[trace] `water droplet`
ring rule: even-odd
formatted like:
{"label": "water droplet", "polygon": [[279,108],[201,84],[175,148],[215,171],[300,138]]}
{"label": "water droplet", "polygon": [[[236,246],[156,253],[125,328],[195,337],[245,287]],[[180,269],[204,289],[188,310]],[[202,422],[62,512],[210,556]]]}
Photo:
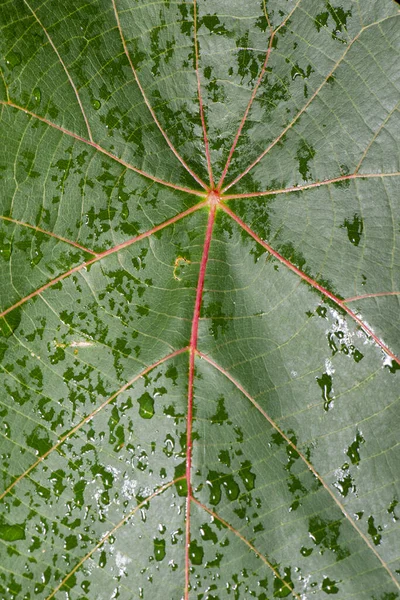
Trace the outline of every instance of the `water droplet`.
{"label": "water droplet", "polygon": [[322,585],[322,590],[327,594],[334,594],[338,593],[339,589],[335,584],[337,583],[337,582],[328,578],[324,578]]}
{"label": "water droplet", "polygon": [[155,559],[158,561],[162,561],[165,557],[166,553],[165,546],[165,540],[156,538],[155,540],[154,538],[154,551]]}
{"label": "water droplet", "polygon": [[139,406],[139,414],[142,418],[147,419],[151,419],[154,415],[154,400],[146,391],[138,400]]}
{"label": "water droplet", "polygon": [[36,104],[40,104],[41,98],[41,92],[39,88],[37,86],[33,91],[33,98]]}
{"label": "water droplet", "polygon": [[375,525],[374,518],[372,515],[368,518],[368,532],[369,534],[372,538],[375,545],[380,545],[382,537],[379,532],[383,531],[381,526],[376,527]]}
{"label": "water droplet", "polygon": [[103,550],[100,555],[99,564],[100,567],[103,568],[105,567],[107,563],[106,554],[104,550]]}
{"label": "water droplet", "polygon": [[201,545],[200,547],[195,539],[190,542],[189,552],[191,563],[197,565],[201,565],[203,561],[204,551]]}
{"label": "water droplet", "polygon": [[99,100],[95,99],[92,100],[92,105],[95,110],[99,110],[101,107],[101,102]]}
{"label": "water droplet", "polygon": [[17,66],[21,63],[21,55],[17,52],[13,51],[9,52],[6,58],[6,63],[10,70],[14,69]]}
{"label": "water droplet", "polygon": [[13,542],[19,540],[25,539],[25,524],[15,524],[13,525],[5,523],[1,523],[0,526],[0,539]]}

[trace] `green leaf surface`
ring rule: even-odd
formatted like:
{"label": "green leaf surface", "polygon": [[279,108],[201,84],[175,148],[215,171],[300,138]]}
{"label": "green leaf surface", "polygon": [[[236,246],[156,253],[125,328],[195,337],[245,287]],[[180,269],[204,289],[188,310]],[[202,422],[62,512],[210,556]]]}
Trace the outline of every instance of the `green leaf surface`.
{"label": "green leaf surface", "polygon": [[400,19],[398,3],[388,0],[19,0],[0,0],[0,374],[0,600],[270,600],[289,597],[299,600],[395,600],[400,598],[399,464],[400,290]]}

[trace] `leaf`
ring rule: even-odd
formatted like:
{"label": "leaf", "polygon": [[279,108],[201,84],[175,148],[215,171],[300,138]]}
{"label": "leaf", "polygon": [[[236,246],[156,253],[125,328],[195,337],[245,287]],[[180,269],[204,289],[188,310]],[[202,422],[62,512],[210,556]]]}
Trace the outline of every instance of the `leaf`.
{"label": "leaf", "polygon": [[272,598],[394,600],[400,597],[399,490],[399,192],[399,90],[400,34],[398,5],[391,0],[255,0],[239,1],[121,0],[1,2],[1,52],[0,257],[2,280],[0,296],[1,428],[0,597],[6,600],[123,600],[162,598],[199,600]]}

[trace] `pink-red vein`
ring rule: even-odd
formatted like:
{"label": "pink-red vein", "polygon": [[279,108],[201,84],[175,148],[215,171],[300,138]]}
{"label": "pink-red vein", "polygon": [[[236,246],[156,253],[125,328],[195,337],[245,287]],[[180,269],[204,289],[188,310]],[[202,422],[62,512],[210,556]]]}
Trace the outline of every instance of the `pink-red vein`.
{"label": "pink-red vein", "polygon": [[162,493],[183,479],[184,479],[184,475],[162,486],[137,505],[134,509],[129,512],[124,518],[102,537],[98,543],[80,560],[51,593],[45,600],[51,600],[69,578],[81,567],[83,563],[93,555],[105,542],[139,510],[154,498]]}
{"label": "pink-red vein", "polygon": [[13,218],[4,216],[0,216],[0,220],[6,221],[12,223],[25,227],[44,234],[59,240],[75,247],[87,253],[97,256],[97,253],[89,249],[74,241],[70,240],[52,232],[43,229],[37,226],[26,223]]}
{"label": "pink-red vein", "polygon": [[221,203],[221,208],[228,214],[252,237],[272,255],[300,277],[323,295],[331,300],[343,310],[363,329],[365,333],[375,341],[391,359],[400,364],[400,360],[379,338],[372,330],[369,326],[364,323],[352,310],[347,307],[345,301],[336,296],[302,271],[285,258],[264,241],[249,227],[230,209]]}
{"label": "pink-red vein", "polygon": [[260,72],[258,79],[254,88],[242,119],[232,145],[224,168],[220,179],[217,186],[217,190],[220,191],[228,171],[231,161],[244,126],[250,110],[257,93],[265,74],[272,49],[272,46],[274,38],[274,33],[272,32],[269,42],[268,47],[263,65]]}
{"label": "pink-red vein", "polygon": [[185,547],[185,600],[188,600],[189,594],[189,565],[190,559],[189,555],[190,537],[190,507],[192,495],[191,482],[192,450],[192,433],[193,411],[195,360],[197,346],[199,321],[204,285],[205,276],[207,265],[215,217],[216,203],[214,196],[210,194],[210,210],[200,266],[192,324],[190,344],[188,387],[187,431],[186,464],[187,497],[186,506],[186,524]]}
{"label": "pink-red vein", "polygon": [[317,96],[329,78],[334,72],[345,57],[354,43],[355,43],[363,30],[361,30],[346,47],[345,51],[322,82],[314,92],[309,99],[287,126],[286,126],[275,140],[271,142],[267,148],[239,175],[220,192],[224,193],[233,186],[240,180],[261,161],[264,156],[281,140],[288,130],[290,130]]}
{"label": "pink-red vein", "polygon": [[180,155],[172,143],[157,117],[145,93],[137,74],[136,68],[135,68],[129,52],[127,46],[125,38],[123,34],[120,20],[116,5],[116,0],[112,0],[112,4],[119,33],[125,54],[129,62],[134,78],[146,105],[154,121],[169,147],[175,156],[195,180],[207,191],[208,187],[201,179],[188,165]]}
{"label": "pink-red vein", "polygon": [[153,234],[174,223],[188,215],[198,210],[207,204],[206,200],[198,204],[177,215],[166,221],[139,235],[98,254],[94,258],[84,262],[74,267],[53,279],[17,302],[0,313],[0,318],[4,316],[16,308],[24,304],[29,300],[43,292],[74,273],[79,272],[81,269],[86,268],[105,257],[121,250],[152,235]]}
{"label": "pink-red vein", "polygon": [[13,481],[4,492],[0,493],[0,501],[25,477],[50,455],[55,450],[60,447],[63,443],[73,435],[86,423],[102,410],[122,393],[134,384],[138,380],[143,377],[152,370],[166,361],[187,351],[189,348],[183,348],[169,354],[147,367],[123,386],[88,415],[81,421],[71,429],[67,433],[60,437],[56,444],[55,444],[42,455],[27,469]]}
{"label": "pink-red vein", "polygon": [[263,554],[257,550],[255,546],[250,542],[237,530],[233,527],[226,521],[195,498],[192,498],[193,502],[198,506],[205,511],[210,515],[216,520],[220,521],[223,525],[243,542],[271,569],[279,581],[280,580],[284,586],[291,592],[293,596],[299,600],[301,600],[300,596],[296,593],[290,585],[281,578],[281,576],[271,562],[269,562]]}
{"label": "pink-red vein", "polygon": [[347,303],[365,299],[379,297],[392,296],[396,296],[400,295],[400,291],[391,291],[387,292],[382,292],[370,293],[356,296],[347,298],[342,301],[345,303]]}
{"label": "pink-red vein", "polygon": [[400,172],[395,172],[391,173],[368,173],[364,174],[356,173],[309,184],[273,190],[269,190],[258,192],[253,192],[237,194],[229,194],[223,195],[221,199],[224,201],[238,199],[282,194],[302,191],[326,185],[338,183],[349,180],[374,178],[393,177],[399,176]]}
{"label": "pink-red vein", "polygon": [[80,136],[52,122],[45,118],[40,116],[33,112],[10,101],[0,101],[0,105],[8,106],[21,111],[41,121],[47,125],[77,140],[86,144],[119,163],[128,169],[133,171],[144,177],[167,187],[180,191],[199,196],[204,197],[204,191],[196,190],[165,181],[137,168],[128,163],[105,149],[96,143]]}
{"label": "pink-red vein", "polygon": [[50,44],[58,58],[59,61],[63,68],[71,86],[74,92],[82,114],[88,133],[90,142],[93,142],[92,134],[88,120],[84,110],[82,102],[79,95],[78,90],[74,83],[64,62],[61,56],[46,29],[38,17],[36,13],[29,4],[27,0],[23,0],[25,4],[29,9],[37,22],[43,30]]}
{"label": "pink-red vein", "polygon": [[201,90],[201,84],[199,66],[199,52],[197,30],[197,0],[193,0],[194,26],[194,38],[195,60],[195,66],[197,83],[200,117],[202,125],[204,143],[210,186],[210,190],[214,189],[214,183],[208,137],[205,119],[204,109]]}

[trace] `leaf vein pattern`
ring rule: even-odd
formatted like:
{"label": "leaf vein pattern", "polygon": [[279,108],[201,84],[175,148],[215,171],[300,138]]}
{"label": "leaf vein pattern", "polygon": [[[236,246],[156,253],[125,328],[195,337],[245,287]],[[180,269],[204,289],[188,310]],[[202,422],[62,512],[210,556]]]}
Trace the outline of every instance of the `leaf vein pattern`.
{"label": "leaf vein pattern", "polygon": [[190,537],[190,512],[192,495],[191,480],[192,454],[192,447],[193,443],[192,436],[193,410],[195,368],[195,360],[197,348],[199,322],[205,277],[214,224],[217,199],[216,194],[210,193],[210,209],[199,272],[193,316],[190,343],[189,367],[188,378],[188,398],[187,421],[186,462],[186,474],[187,490],[186,513],[185,552],[185,600],[189,600],[189,594],[190,584],[189,577],[190,573],[189,568],[190,559],[189,555]]}
{"label": "leaf vein pattern", "polygon": [[99,412],[122,393],[132,386],[137,380],[143,377],[155,368],[168,360],[185,352],[189,349],[187,348],[183,348],[169,354],[146,368],[125,384],[111,396],[64,435],[48,450],[35,461],[26,471],[16,478],[12,484],[3,492],[0,495],[0,501],[26,476],[48,457],[52,452],[58,448],[75,433],[86,423],[96,416]]}
{"label": "leaf vein pattern", "polygon": [[40,294],[60,281],[81,270],[88,267],[104,258],[148,237],[157,232],[200,209],[205,205],[206,201],[205,201],[192,207],[159,225],[158,225],[147,231],[105,251],[96,255],[95,257],[78,265],[56,277],[20,300],[13,305],[7,308],[0,313],[0,318],[6,315],[29,300]]}
{"label": "leaf vein pattern", "polygon": [[214,182],[209,145],[204,108],[201,90],[201,84],[199,68],[199,48],[197,36],[197,0],[193,0],[193,30],[195,57],[195,65],[197,85],[197,90],[200,116],[202,127],[208,173],[209,174],[210,190],[214,189]]}
{"label": "leaf vein pattern", "polygon": [[95,552],[98,549],[122,526],[132,517],[136,514],[137,511],[153,499],[183,479],[185,478],[183,477],[177,478],[161,487],[141,502],[122,519],[119,523],[100,539],[100,540],[74,567],[63,579],[60,583],[45,600],[51,600],[69,578],[81,567],[83,563],[91,557]]}
{"label": "leaf vein pattern", "polygon": [[164,138],[173,153],[190,175],[207,191],[208,186],[197,176],[180,155],[172,143],[157,117],[154,110],[151,105],[140,82],[130,54],[127,45],[123,32],[116,4],[116,0],[112,0],[113,9],[117,25],[124,51],[130,65],[134,77],[141,94],[146,105],[154,121]]}
{"label": "leaf vein pattern", "polygon": [[23,0],[25,4],[32,14],[35,19],[42,29],[45,34],[59,61],[66,75],[73,90],[80,108],[87,130],[90,142],[94,142],[93,141],[91,130],[88,119],[87,117],[77,88],[73,81],[65,63],[46,29],[39,18],[36,13],[31,7],[27,0]]}
{"label": "leaf vein pattern", "polygon": [[271,254],[290,269],[298,275],[305,281],[327,298],[333,301],[343,310],[363,329],[366,334],[374,340],[390,358],[400,365],[400,358],[396,356],[362,320],[350,309],[346,305],[345,301],[339,298],[318,283],[285,258],[264,241],[250,228],[227,206],[221,205],[223,210],[235,220],[253,239],[267,250]]}
{"label": "leaf vein pattern", "polygon": [[232,377],[230,373],[215,362],[203,353],[198,352],[199,356],[215,368],[231,381],[236,388],[249,400],[286,442],[289,445],[297,452],[302,460],[313,474],[320,482],[340,509],[342,513],[374,554],[393,581],[398,589],[400,589],[400,584],[389,567],[356,523],[328,485],[306,457],[277,424],[249,393],[245,390],[241,384]]}
{"label": "leaf vein pattern", "polygon": [[221,517],[199,501],[193,497],[191,501],[210,515],[219,522],[236,536],[269,567],[277,578],[282,581],[283,587],[286,587],[290,592],[296,599],[301,600],[301,598],[288,583],[282,580],[280,574],[275,568],[262,553],[258,551],[254,545],[250,542],[237,530]]}
{"label": "leaf vein pattern", "polygon": [[97,256],[97,253],[90,249],[83,246],[77,242],[51,232],[41,228],[41,227],[34,225],[9,217],[0,215],[0,220],[1,220],[31,229],[39,233],[41,233],[73,246],[85,252],[94,256]]}
{"label": "leaf vein pattern", "polygon": [[[358,174],[359,168],[373,142],[390,117],[393,111],[388,115],[372,139],[353,174],[301,186],[294,186],[285,189],[219,196],[214,190],[214,184],[201,89],[199,69],[199,50],[197,38],[197,6],[194,0],[194,39],[198,98],[210,184],[210,188],[193,172],[176,150],[160,123],[146,96],[135,69],[124,37],[116,4],[116,0],[112,0],[114,13],[125,54],[145,103],[154,121],[176,158],[209,195],[205,200],[205,192],[194,190],[159,179],[134,167],[95,143],[78,92],[62,60],[49,35],[28,3],[24,2],[43,29],[53,49],[57,55],[73,88],[88,130],[89,141],[8,100],[0,102],[3,107],[9,106],[43,122],[78,141],[82,142],[137,173],[161,185],[201,197],[203,201],[148,231],[101,253],[96,253],[76,243],[34,226],[6,217],[0,219],[31,228],[77,247],[93,255],[93,258],[58,276],[1,313],[2,317],[63,279],[120,250],[155,233],[207,205],[209,209],[209,214],[198,278],[189,346],[173,352],[149,366],[133,378],[59,439],[55,444],[12,483],[0,496],[0,501],[25,477],[54,451],[106,406],[135,382],[159,365],[187,351],[189,357],[188,382],[186,461],[186,473],[156,490],[132,510],[99,541],[69,572],[46,599],[51,600],[64,584],[107,540],[118,529],[123,525],[143,506],[178,482],[185,480],[187,485],[185,548],[185,600],[189,600],[190,584],[190,558],[189,554],[190,534],[190,510],[192,502],[219,521],[245,544],[281,579],[274,566],[238,531],[193,496],[191,485],[193,401],[196,357],[206,361],[231,381],[234,386],[249,400],[286,442],[296,451],[307,467],[321,483],[351,525],[373,553],[400,590],[400,586],[389,567],[311,463],[283,431],[231,374],[198,350],[198,330],[205,278],[217,207],[225,212],[260,245],[303,280],[347,313],[384,352],[400,365],[400,359],[394,355],[362,320],[346,306],[347,303],[372,297],[396,295],[400,292],[380,292],[344,299],[340,299],[287,260],[264,241],[227,206],[220,201],[296,192],[348,180],[400,176],[398,172],[394,173]],[[364,30],[377,24],[366,25],[348,44],[345,51],[326,78],[291,122],[257,159],[221,191],[223,182],[229,170],[230,163],[247,117],[266,70],[272,47],[274,35],[283,23],[273,32],[263,0],[264,9],[271,33],[265,60],[230,150],[217,190],[223,194],[249,172],[281,139],[307,109]],[[295,598],[300,599],[289,584],[283,581]],[[298,0],[285,22],[297,8],[302,0]]]}
{"label": "leaf vein pattern", "polygon": [[128,169],[133,171],[146,178],[170,188],[203,197],[205,193],[198,190],[193,190],[189,188],[165,181],[137,168],[115,155],[105,149],[95,142],[86,139],[52,122],[47,119],[36,114],[29,110],[10,101],[0,101],[0,104],[4,106],[9,106],[15,109],[19,110],[32,117],[39,120],[62,133],[88,145],[105,155],[119,163]]}
{"label": "leaf vein pattern", "polygon": [[[239,175],[230,183],[220,191],[224,193],[239,181],[257,165],[262,159],[283,137],[287,131],[289,131],[318,95],[321,90],[326,84],[329,79],[340,65],[353,45],[364,31],[378,24],[378,22],[374,22],[360,30],[358,33],[346,47],[346,48],[342,55],[322,82],[310,97],[306,104],[302,108],[291,121],[282,131],[277,138],[270,143],[266,149]],[[396,18],[392,16],[391,18]]]}

